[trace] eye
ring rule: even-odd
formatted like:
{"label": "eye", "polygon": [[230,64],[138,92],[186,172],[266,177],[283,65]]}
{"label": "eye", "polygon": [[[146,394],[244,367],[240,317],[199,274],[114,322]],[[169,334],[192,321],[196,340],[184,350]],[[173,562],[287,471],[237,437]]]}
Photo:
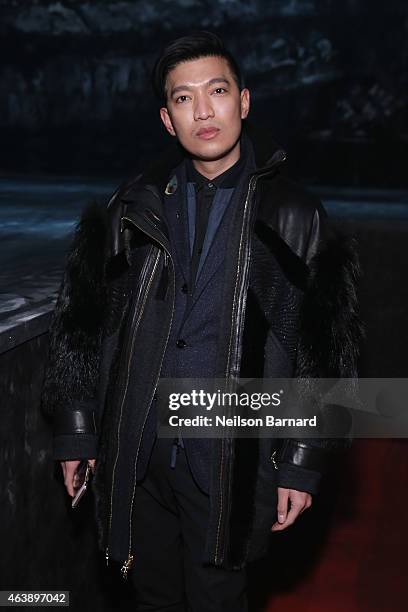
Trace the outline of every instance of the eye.
{"label": "eye", "polygon": [[214,90],[215,93],[223,93],[227,91],[226,89],[222,87],[219,87]]}
{"label": "eye", "polygon": [[[181,100],[182,98],[185,99],[187,99],[188,96],[184,95],[180,95],[182,96],[178,96],[175,101],[177,105],[178,104],[184,102],[185,100]],[[180,103],[180,99],[181,101]]]}

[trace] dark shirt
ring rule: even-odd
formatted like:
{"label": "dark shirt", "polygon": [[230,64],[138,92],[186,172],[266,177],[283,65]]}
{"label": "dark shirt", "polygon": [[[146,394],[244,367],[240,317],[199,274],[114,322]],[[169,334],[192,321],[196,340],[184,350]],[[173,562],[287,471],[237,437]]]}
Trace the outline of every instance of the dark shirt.
{"label": "dark shirt", "polygon": [[191,159],[187,158],[187,181],[195,184],[196,204],[196,214],[195,237],[192,255],[191,268],[191,286],[194,286],[198,267],[207,228],[210,209],[217,189],[222,188],[224,189],[235,188],[240,176],[240,173],[244,164],[244,153],[241,148],[241,156],[230,168],[211,180],[204,176],[196,170]]}

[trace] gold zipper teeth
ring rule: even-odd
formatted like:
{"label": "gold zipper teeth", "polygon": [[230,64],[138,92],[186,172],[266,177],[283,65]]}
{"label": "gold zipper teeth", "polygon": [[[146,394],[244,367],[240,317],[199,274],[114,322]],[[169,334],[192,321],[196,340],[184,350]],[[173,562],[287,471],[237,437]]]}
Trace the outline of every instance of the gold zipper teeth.
{"label": "gold zipper teeth", "polygon": [[[134,469],[134,483],[131,504],[129,519],[129,547],[128,551],[130,557],[131,554],[132,538],[132,517],[133,507],[136,485],[136,477],[137,461],[144,429],[148,416],[151,403],[155,394],[160,376],[161,369],[171,330],[171,327],[174,314],[174,301],[173,299],[172,311],[166,341],[162,353],[159,369],[159,374],[158,374],[153,392],[145,418],[143,423],[142,430],[136,455]],[[175,286],[174,271],[173,267],[173,279],[174,281],[173,286]],[[165,255],[170,258],[169,254],[165,250]],[[167,265],[166,257],[165,259],[165,265]]]}
{"label": "gold zipper teeth", "polygon": [[[129,357],[127,382],[121,405],[121,413],[118,431],[118,438],[119,438],[120,424],[122,415],[122,411],[127,390],[129,375],[129,366],[133,350],[135,336],[144,308],[152,281],[160,256],[160,250],[157,255],[149,282],[145,292],[142,310],[138,319],[137,324],[133,332],[132,343]],[[128,571],[133,561],[133,555],[131,555],[131,520],[135,490],[136,480],[134,477],[134,485],[131,503],[129,527],[129,541],[128,558],[123,564],[121,570],[123,578],[126,579]],[[164,245],[158,239],[141,228],[131,219],[127,217],[122,217],[121,224],[125,219],[133,224],[161,246],[164,251],[165,256],[164,265],[167,266],[167,257],[171,259],[170,254]],[[111,530],[113,493],[114,483],[114,478],[113,476],[111,495],[111,511],[108,538]],[[174,312],[174,304],[173,302],[172,314],[166,344],[166,347],[170,333],[171,325]],[[114,467],[114,475],[119,452],[119,439],[118,440],[118,449]],[[139,451],[141,439],[140,438],[135,461],[135,470]],[[142,428],[142,434],[148,415],[148,410]],[[155,388],[157,388],[157,384],[160,374],[160,370],[157,379]],[[165,348],[162,355],[161,364],[163,360]],[[155,390],[152,395],[154,396]]]}
{"label": "gold zipper teeth", "polygon": [[[222,486],[221,488],[222,481],[224,462],[224,437],[221,443],[222,444],[221,453],[221,461],[220,476],[219,480],[220,484],[220,511],[217,528],[216,545],[214,560],[217,565],[218,557],[219,541],[221,528],[221,524],[223,512],[223,503]],[[235,307],[238,281],[240,269],[239,263],[243,238],[243,229],[241,234],[239,250],[238,263],[234,294],[234,301],[233,305],[232,322],[234,319]],[[226,372],[226,379],[229,375],[230,360],[233,331],[232,332],[233,326],[232,324],[231,329],[230,342],[228,352],[228,358]],[[244,216],[246,213],[247,207],[252,184],[254,181],[251,177],[249,184],[244,209]]]}
{"label": "gold zipper teeth", "polygon": [[[120,439],[120,431],[124,401],[126,396],[130,371],[129,364],[128,362],[127,377],[126,384],[124,393],[122,398],[118,428],[117,433],[117,438],[118,446],[113,469],[112,485],[111,489],[110,508],[109,526],[108,533],[108,538],[107,540],[108,544],[105,556],[107,564],[108,566],[109,556],[109,538],[111,529],[112,521],[113,494],[115,479],[116,471],[116,467],[119,455]],[[153,253],[154,248],[153,245],[146,260],[144,268],[141,275],[147,273],[147,269],[150,262],[150,259]],[[131,327],[133,327],[134,319],[136,315],[137,309],[136,307],[133,318]],[[155,265],[157,265],[157,255],[156,257]],[[155,270],[155,266],[153,270]]]}
{"label": "gold zipper teeth", "polygon": [[[220,564],[223,560],[218,557],[219,542],[223,510],[223,499],[222,491],[220,486],[220,511],[217,528],[216,545],[214,558],[214,562],[216,565],[218,561]],[[250,178],[245,204],[244,215],[245,215],[250,193],[254,191],[256,183],[259,177],[270,172],[270,166],[267,171],[258,173]],[[236,283],[234,292],[233,315],[232,320],[234,319],[235,311],[236,295],[238,280],[240,269],[239,263],[243,236],[243,229],[241,235],[237,270]],[[229,376],[230,364],[231,349],[234,325],[232,325],[231,330],[230,341],[228,353],[228,358],[226,372],[226,379]],[[220,484],[222,479],[224,459],[224,439],[222,439],[221,470],[220,468]],[[286,153],[281,159],[276,161],[273,166],[286,160]]]}
{"label": "gold zipper teeth", "polygon": [[129,555],[127,559],[123,564],[121,568],[121,572],[122,576],[125,580],[127,579],[129,568],[130,570],[133,564],[133,555]]}

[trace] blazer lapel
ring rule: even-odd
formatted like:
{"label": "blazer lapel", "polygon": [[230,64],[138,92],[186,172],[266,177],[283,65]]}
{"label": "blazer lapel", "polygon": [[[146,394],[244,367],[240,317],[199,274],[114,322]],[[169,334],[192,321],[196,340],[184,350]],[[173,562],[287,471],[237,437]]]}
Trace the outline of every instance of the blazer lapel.
{"label": "blazer lapel", "polygon": [[225,242],[227,240],[228,228],[228,224],[224,218],[234,190],[235,189],[219,189],[214,198],[210,212],[207,229],[203,245],[202,255],[201,256],[197,273],[196,284],[190,306],[189,313],[197,301],[201,294],[224,260]]}

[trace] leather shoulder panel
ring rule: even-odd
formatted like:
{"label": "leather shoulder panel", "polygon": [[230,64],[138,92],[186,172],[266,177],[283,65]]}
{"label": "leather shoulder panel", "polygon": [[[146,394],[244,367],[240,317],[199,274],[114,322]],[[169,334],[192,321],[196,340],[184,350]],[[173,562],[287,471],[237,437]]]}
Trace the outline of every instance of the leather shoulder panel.
{"label": "leather shoulder panel", "polygon": [[278,174],[270,179],[260,180],[257,187],[258,208],[257,215],[257,221],[266,225],[272,230],[276,232],[279,236],[298,257],[308,264],[318,249],[322,239],[326,236],[327,214],[319,199],[300,185]]}

